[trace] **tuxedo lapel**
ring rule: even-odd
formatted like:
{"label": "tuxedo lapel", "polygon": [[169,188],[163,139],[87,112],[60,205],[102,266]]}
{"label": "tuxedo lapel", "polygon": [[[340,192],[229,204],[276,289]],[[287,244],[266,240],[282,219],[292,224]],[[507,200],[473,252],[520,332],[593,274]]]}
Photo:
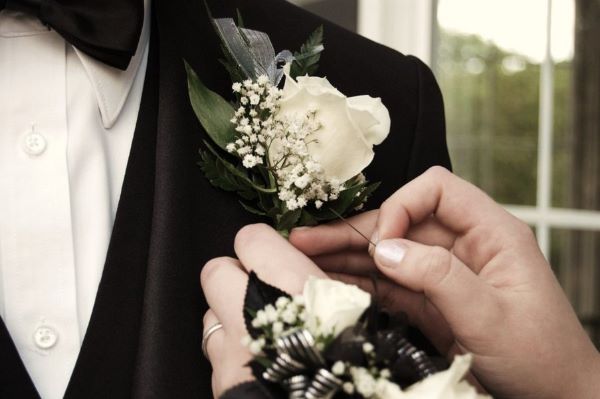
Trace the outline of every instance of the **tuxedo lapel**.
{"label": "tuxedo lapel", "polygon": [[35,398],[40,398],[20,358],[16,348],[2,319],[0,319],[0,398],[20,398],[24,399]]}
{"label": "tuxedo lapel", "polygon": [[102,277],[90,321],[74,371],[66,391],[65,398],[124,398],[129,396],[137,349],[142,301],[141,293],[144,289],[153,209],[155,164],[158,66],[157,37],[153,28],[147,69],[139,114],[125,175],[122,191]]}
{"label": "tuxedo lapel", "polygon": [[196,10],[199,23],[184,38],[196,44],[196,52],[186,53],[181,51],[181,37],[174,34],[168,11],[161,8],[162,1],[155,3],[160,40],[160,62],[159,105],[156,162],[155,198],[151,242],[144,298],[144,305],[133,397],[142,399],[174,397],[185,398],[212,397],[210,367],[201,352],[202,318],[207,306],[200,289],[199,278],[201,268],[210,258],[232,254],[233,240],[236,231],[243,225],[256,220],[240,207],[235,197],[215,189],[203,176],[197,164],[202,140],[208,138],[193,113],[188,98],[184,58],[189,62],[208,86],[216,89],[230,86],[219,62],[218,41],[203,10]]}

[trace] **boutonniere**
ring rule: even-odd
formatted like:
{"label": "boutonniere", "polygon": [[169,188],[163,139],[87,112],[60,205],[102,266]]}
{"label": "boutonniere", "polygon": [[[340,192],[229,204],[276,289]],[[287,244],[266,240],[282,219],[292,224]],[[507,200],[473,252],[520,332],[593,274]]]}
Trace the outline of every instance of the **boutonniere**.
{"label": "boutonniere", "polygon": [[312,225],[342,217],[362,208],[368,197],[377,187],[379,183],[369,183],[362,172],[374,158],[373,146],[385,141],[390,129],[390,115],[380,99],[367,96],[347,97],[333,86],[326,78],[314,76],[323,50],[323,27],[316,29],[296,53],[284,50],[276,54],[267,33],[244,28],[240,18],[237,25],[233,19],[211,19],[222,45],[223,57],[220,61],[231,77],[232,91],[230,98],[226,99],[208,88],[187,64],[189,96],[195,113],[211,140],[200,151],[202,171],[215,187],[238,194],[242,206],[248,211],[270,219],[275,228],[286,236],[293,227]]}
{"label": "boutonniere", "polygon": [[249,279],[245,300],[245,322],[249,334],[242,342],[254,356],[249,365],[256,379],[275,397],[320,399],[331,398],[408,399],[484,399],[489,397],[478,393],[464,378],[470,367],[473,355],[456,356],[451,366],[444,371],[424,352],[410,342],[405,331],[407,324],[403,318],[395,318],[378,312],[371,295],[355,286],[332,280],[309,278],[301,295],[292,296],[265,283],[252,273]]}

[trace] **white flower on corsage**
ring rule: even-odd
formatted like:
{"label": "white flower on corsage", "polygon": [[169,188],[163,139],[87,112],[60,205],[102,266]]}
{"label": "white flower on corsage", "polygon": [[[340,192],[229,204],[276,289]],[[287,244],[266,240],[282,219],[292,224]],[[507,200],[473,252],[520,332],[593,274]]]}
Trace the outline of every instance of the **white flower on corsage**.
{"label": "white flower on corsage", "polygon": [[355,325],[359,319],[371,303],[371,295],[355,286],[345,284],[336,280],[319,279],[311,276],[305,284],[303,294],[306,311],[306,328],[315,336],[336,336],[348,327]]}
{"label": "white flower on corsage", "polygon": [[307,110],[314,109],[320,126],[311,136],[308,151],[313,160],[321,165],[327,179],[335,179],[344,182],[361,173],[372,161],[374,157],[373,146],[382,143],[389,134],[391,122],[389,112],[380,99],[366,95],[353,97],[346,97],[325,78],[308,76],[300,76],[295,80],[287,74],[277,114],[277,119],[294,118],[303,118]]}
{"label": "white flower on corsage", "polygon": [[486,395],[479,394],[475,388],[464,379],[472,363],[472,354],[457,355],[449,369],[435,374],[427,378],[412,385],[405,390],[401,390],[399,386],[389,381],[381,381],[376,390],[378,399],[480,399],[491,398]]}

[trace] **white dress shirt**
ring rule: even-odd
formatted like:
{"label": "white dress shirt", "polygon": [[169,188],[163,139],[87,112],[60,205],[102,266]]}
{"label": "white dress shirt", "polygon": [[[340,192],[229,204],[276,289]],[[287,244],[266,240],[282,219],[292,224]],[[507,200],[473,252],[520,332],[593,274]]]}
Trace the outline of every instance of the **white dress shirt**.
{"label": "white dress shirt", "polygon": [[54,31],[48,29],[35,18],[7,10],[0,12],[0,314],[40,395],[47,399],[62,399],[73,370],[91,314],[103,269],[138,114],[146,68],[149,37],[149,4],[147,0],[145,24],[137,51],[127,71],[120,71],[105,65],[76,50]]}

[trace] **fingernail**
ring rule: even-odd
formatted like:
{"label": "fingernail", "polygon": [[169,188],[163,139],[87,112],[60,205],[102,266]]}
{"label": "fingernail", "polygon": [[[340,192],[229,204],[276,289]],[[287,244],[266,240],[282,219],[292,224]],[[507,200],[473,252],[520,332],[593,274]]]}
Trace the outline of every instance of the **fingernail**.
{"label": "fingernail", "polygon": [[375,244],[376,246],[379,240],[379,234],[377,230],[376,230],[371,237],[370,240],[368,251],[371,256],[374,256],[375,248]]}
{"label": "fingernail", "polygon": [[392,268],[399,266],[405,256],[407,248],[406,245],[394,240],[385,240],[378,243],[375,249],[375,258],[380,265],[385,267]]}

